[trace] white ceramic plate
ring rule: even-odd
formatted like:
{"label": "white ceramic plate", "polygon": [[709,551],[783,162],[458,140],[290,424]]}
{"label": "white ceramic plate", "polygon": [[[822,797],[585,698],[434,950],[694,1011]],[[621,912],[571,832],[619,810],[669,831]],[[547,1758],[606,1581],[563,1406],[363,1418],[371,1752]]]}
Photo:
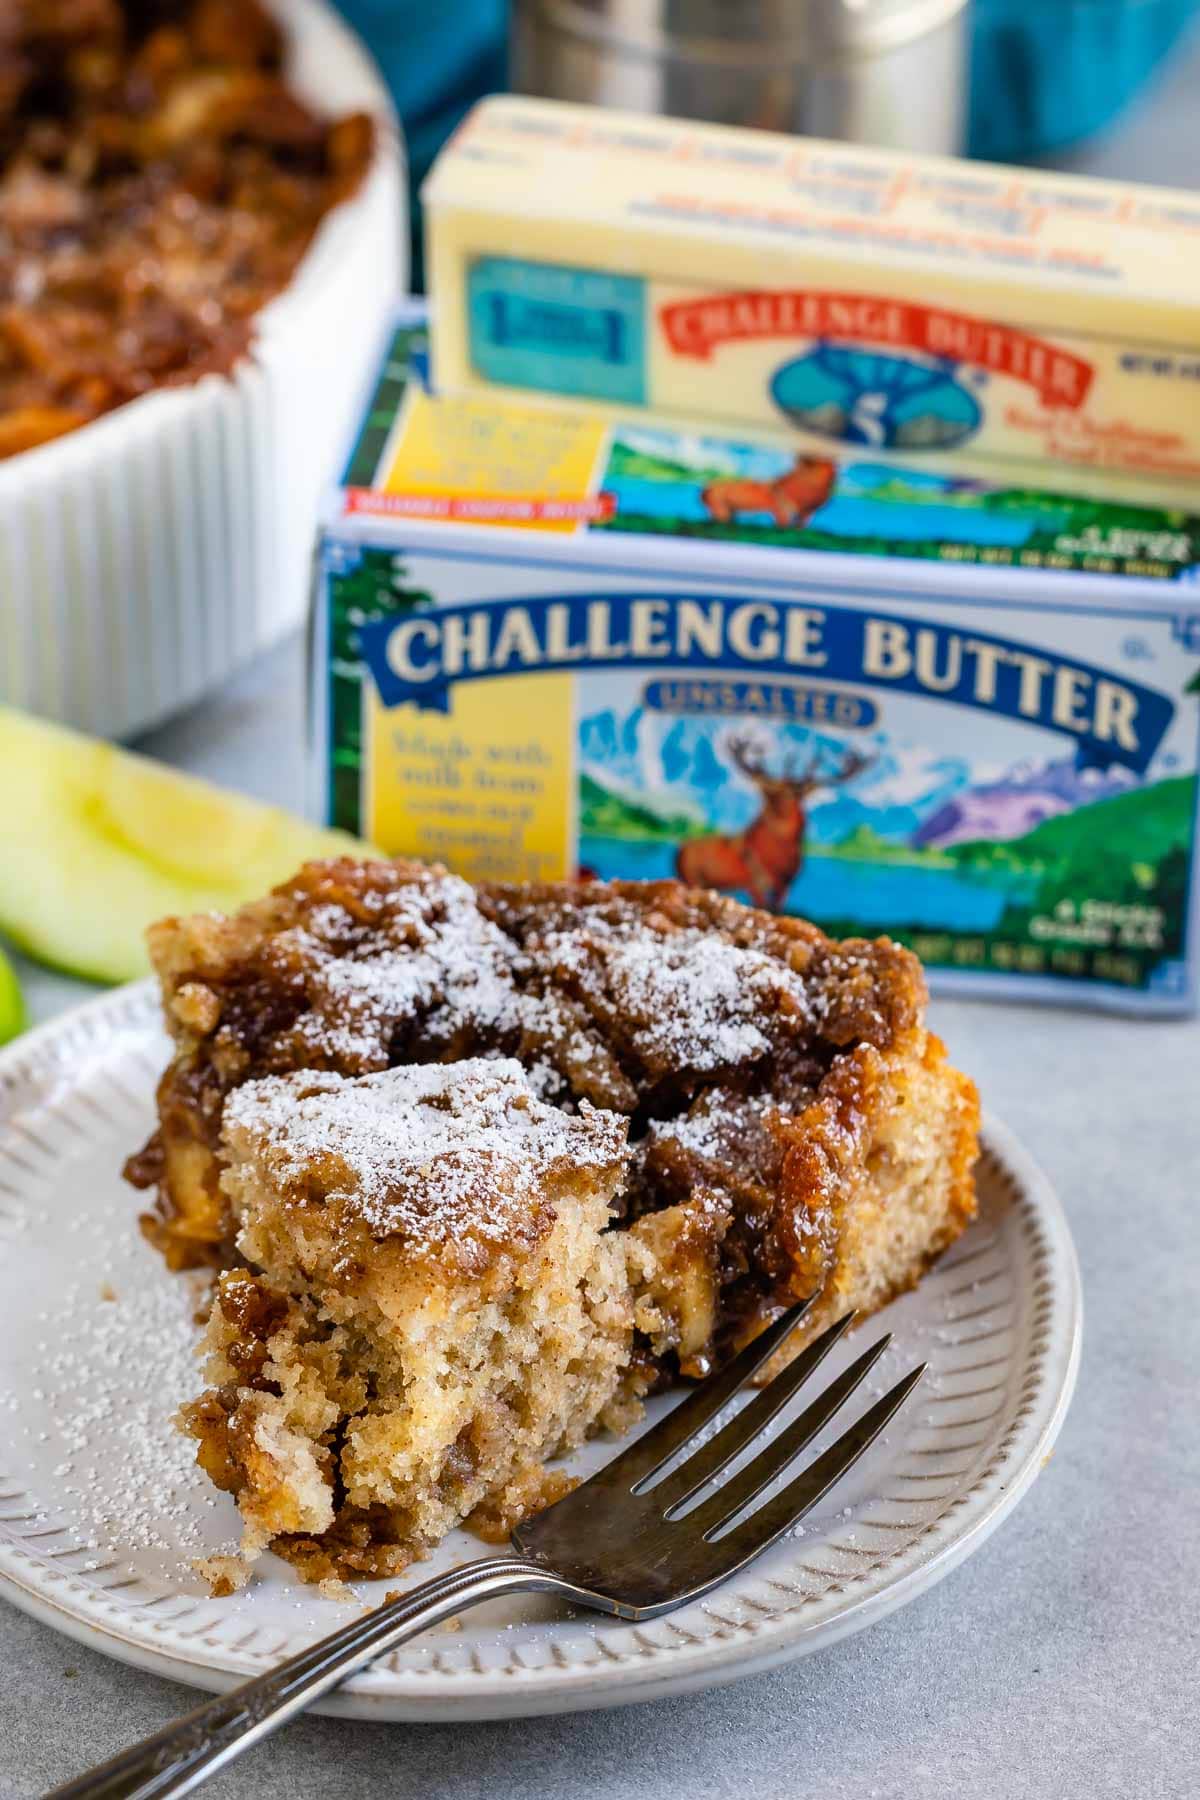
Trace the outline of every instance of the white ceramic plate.
{"label": "white ceramic plate", "polygon": [[[236,1511],[191,1465],[189,1444],[171,1430],[172,1409],[198,1387],[188,1278],[170,1276],[135,1231],[139,1198],[120,1181],[120,1162],[151,1128],[153,1083],[166,1055],[152,986],[146,982],[105,997],[21,1039],[0,1057],[0,1592],[34,1615],[114,1657],[201,1687],[218,1688],[263,1669],[344,1621],[347,1604],[304,1587],[273,1557],[245,1592],[218,1602],[190,1570],[190,1559],[235,1539]],[[968,1555],[1015,1505],[1047,1459],[1070,1399],[1079,1353],[1081,1314],[1078,1268],[1065,1217],[1047,1182],[1006,1130],[987,1126],[979,1220],[916,1291],[886,1309],[894,1343],[872,1373],[872,1396],[921,1359],[930,1373],[883,1438],[804,1527],[704,1602],[640,1628],[518,1599],[466,1614],[457,1632],[442,1627],[362,1674],[328,1702],[326,1710],[373,1719],[485,1718],[607,1705],[712,1686],[818,1648],[912,1599]],[[410,1580],[483,1551],[475,1539],[456,1533]],[[577,1456],[584,1471],[612,1452],[600,1443]],[[364,1583],[361,1598],[377,1600],[382,1588]]]}

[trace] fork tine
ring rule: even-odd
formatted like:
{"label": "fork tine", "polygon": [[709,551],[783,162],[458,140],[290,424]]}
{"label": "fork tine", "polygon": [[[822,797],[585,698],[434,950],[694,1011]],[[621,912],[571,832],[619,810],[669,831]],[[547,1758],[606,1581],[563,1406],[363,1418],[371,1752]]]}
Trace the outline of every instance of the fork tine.
{"label": "fork tine", "polygon": [[[923,1364],[911,1371],[786,1488],[711,1546],[722,1554],[723,1579],[771,1545],[779,1536],[814,1507],[869,1448],[920,1381],[928,1365]],[[717,1530],[716,1522],[708,1530]]]}
{"label": "fork tine", "polygon": [[663,1506],[667,1517],[720,1473],[748,1445],[786,1405],[815,1370],[856,1316],[851,1310],[813,1341],[716,1435],[650,1491]]}
{"label": "fork tine", "polygon": [[707,1424],[777,1351],[811,1304],[811,1297],[793,1307],[747,1344],[724,1369],[704,1381],[657,1425],[646,1432],[590,1480],[631,1489],[641,1485]]}
{"label": "fork tine", "polygon": [[705,1538],[739,1513],[777,1477],[846,1402],[890,1343],[890,1334],[886,1334],[857,1359],[748,1465],[687,1516],[688,1527]]}

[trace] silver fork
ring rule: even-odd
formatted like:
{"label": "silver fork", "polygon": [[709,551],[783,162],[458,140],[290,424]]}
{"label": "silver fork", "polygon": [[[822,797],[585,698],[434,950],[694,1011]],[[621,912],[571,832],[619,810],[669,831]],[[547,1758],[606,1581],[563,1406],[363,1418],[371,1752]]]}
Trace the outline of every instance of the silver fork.
{"label": "silver fork", "polygon": [[579,1487],[512,1533],[517,1554],[489,1557],[442,1574],[337,1631],[273,1670],[203,1704],[155,1735],[47,1796],[47,1800],[143,1800],[187,1793],[369,1662],[469,1606],[513,1592],[541,1592],[627,1620],[647,1620],[697,1599],[750,1562],[814,1507],[869,1447],[921,1379],[925,1364],[911,1371],[799,1475],[755,1510],[747,1511],[846,1402],[891,1341],[887,1333],[861,1355],[749,1462],[689,1509],[691,1502],[747,1450],[811,1375],[855,1316],[849,1313],[812,1342],[707,1442],[679,1463],[676,1457],[775,1355],[807,1309],[806,1301],[783,1315],[669,1414]]}

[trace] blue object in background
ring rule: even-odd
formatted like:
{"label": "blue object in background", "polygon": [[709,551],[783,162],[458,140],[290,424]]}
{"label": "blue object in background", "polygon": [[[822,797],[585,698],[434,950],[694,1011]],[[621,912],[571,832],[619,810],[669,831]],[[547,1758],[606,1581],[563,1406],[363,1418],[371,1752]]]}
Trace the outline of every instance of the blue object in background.
{"label": "blue object in background", "polygon": [[1105,127],[1138,92],[1200,10],[1196,0],[971,0],[972,29],[969,126],[969,154],[990,160],[1019,161],[1090,136]]}
{"label": "blue object in background", "polygon": [[335,0],[338,9],[371,50],[390,88],[407,140],[413,224],[412,286],[421,292],[423,263],[417,191],[437,151],[476,99],[506,85],[508,0],[348,0]]}

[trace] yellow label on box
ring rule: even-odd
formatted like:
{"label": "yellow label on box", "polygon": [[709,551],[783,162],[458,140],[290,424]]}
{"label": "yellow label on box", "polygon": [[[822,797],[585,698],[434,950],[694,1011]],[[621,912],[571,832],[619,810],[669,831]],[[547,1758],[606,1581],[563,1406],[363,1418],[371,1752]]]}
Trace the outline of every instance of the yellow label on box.
{"label": "yellow label on box", "polygon": [[608,442],[605,427],[593,414],[472,395],[453,408],[440,405],[428,395],[414,389],[408,400],[376,486],[383,498],[378,509],[392,514],[522,527],[533,530],[570,532],[581,522],[602,519],[607,512],[603,498],[590,495],[597,466]]}
{"label": "yellow label on box", "polygon": [[372,686],[364,693],[366,758],[364,835],[393,853],[444,862],[472,881],[560,879],[574,873],[574,789],[572,676],[565,674],[510,677],[456,688],[445,715],[408,706],[387,710]]}

